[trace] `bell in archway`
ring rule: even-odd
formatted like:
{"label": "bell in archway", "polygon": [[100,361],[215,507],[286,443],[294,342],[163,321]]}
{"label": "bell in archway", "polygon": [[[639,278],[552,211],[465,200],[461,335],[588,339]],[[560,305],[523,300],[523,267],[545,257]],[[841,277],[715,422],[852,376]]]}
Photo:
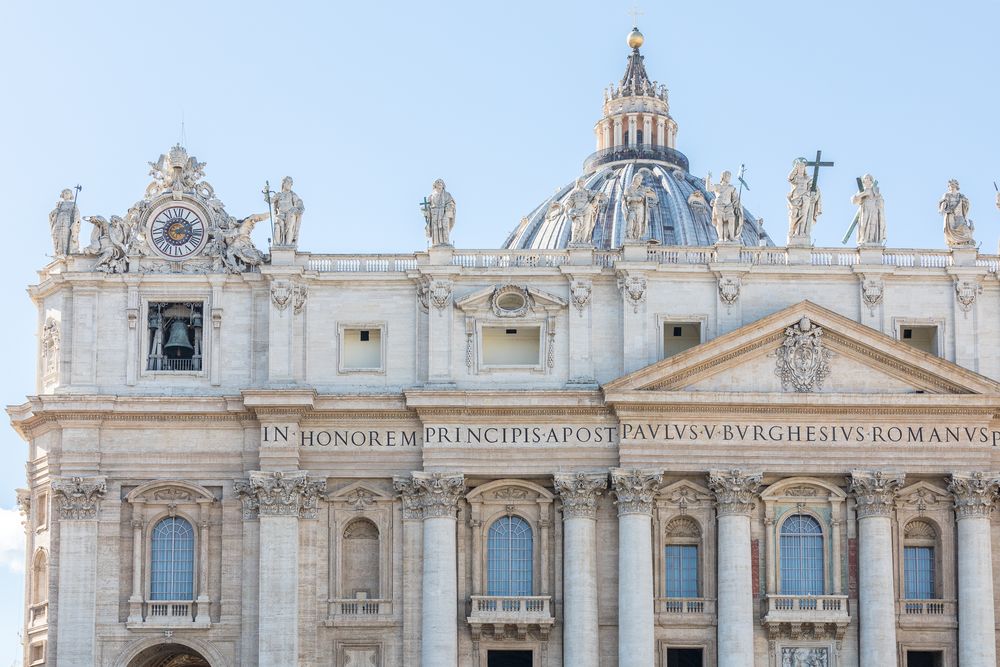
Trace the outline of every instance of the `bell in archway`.
{"label": "bell in archway", "polygon": [[167,357],[179,358],[193,353],[193,347],[189,340],[186,323],[179,319],[175,319],[170,325],[168,339],[164,347],[164,351]]}

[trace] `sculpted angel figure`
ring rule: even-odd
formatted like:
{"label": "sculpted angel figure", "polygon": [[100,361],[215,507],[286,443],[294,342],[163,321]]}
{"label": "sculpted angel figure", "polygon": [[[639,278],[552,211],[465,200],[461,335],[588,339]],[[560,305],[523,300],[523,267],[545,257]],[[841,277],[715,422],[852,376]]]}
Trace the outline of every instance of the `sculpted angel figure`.
{"label": "sculpted angel figure", "polygon": [[72,190],[67,188],[61,191],[60,198],[55,207],[49,214],[50,229],[55,257],[64,257],[78,251],[81,216],[74,200]]}
{"label": "sculpted angel figure", "polygon": [[451,245],[449,240],[451,231],[455,225],[456,209],[455,199],[445,190],[445,182],[441,179],[436,179],[432,186],[432,191],[427,199],[427,203],[424,208],[425,224],[425,232],[432,246],[447,246]]}
{"label": "sculpted angel figure", "polygon": [[653,189],[643,184],[644,174],[640,172],[634,175],[630,184],[625,190],[622,205],[624,209],[626,226],[625,235],[625,241],[640,241],[647,237],[649,232],[650,212],[650,207],[658,203],[658,198]]}
{"label": "sculpted angel figure", "polygon": [[592,246],[592,235],[599,210],[606,200],[606,196],[602,193],[589,190],[585,187],[583,178],[579,178],[566,199],[565,206],[567,217],[571,224],[571,245]]}
{"label": "sculpted angel figure", "polygon": [[943,216],[943,228],[946,244],[951,247],[975,246],[973,220],[968,218],[970,206],[969,199],[959,191],[960,187],[957,180],[951,179],[948,183],[948,191],[943,195],[938,204],[938,210]]}
{"label": "sculpted angel figure", "polygon": [[792,170],[788,177],[791,188],[787,196],[787,204],[789,216],[789,240],[796,238],[803,239],[810,239],[813,226],[822,211],[821,191],[812,189],[812,180],[807,172],[805,160],[800,158],[794,161]]}
{"label": "sculpted angel figure", "polygon": [[852,195],[852,203],[859,206],[858,215],[859,222],[857,238],[859,245],[882,245],[886,239],[886,228],[884,202],[874,178],[871,174],[865,174],[862,178],[862,191]]}
{"label": "sculpted angel figure", "polygon": [[743,212],[737,189],[731,185],[731,172],[727,170],[722,172],[721,179],[717,185],[711,182],[712,174],[708,174],[705,180],[705,189],[714,194],[711,221],[717,232],[718,242],[727,243],[740,242],[744,223]]}
{"label": "sculpted angel figure", "polygon": [[260,265],[264,261],[265,255],[254,246],[251,235],[256,224],[268,218],[268,213],[254,214],[239,220],[230,216],[218,226],[210,229],[209,233],[212,239],[206,248],[206,253],[216,255],[215,270],[219,270],[223,268],[232,273],[240,273],[252,267]]}
{"label": "sculpted angel figure", "polygon": [[128,226],[123,218],[112,214],[110,222],[100,215],[86,217],[87,221],[94,225],[91,243],[85,252],[92,255],[98,255],[95,270],[110,273],[125,273],[128,268],[128,247],[130,231]]}
{"label": "sculpted angel figure", "polygon": [[304,207],[302,199],[292,190],[293,180],[289,175],[282,180],[281,191],[271,196],[271,202],[274,214],[274,245],[296,246]]}

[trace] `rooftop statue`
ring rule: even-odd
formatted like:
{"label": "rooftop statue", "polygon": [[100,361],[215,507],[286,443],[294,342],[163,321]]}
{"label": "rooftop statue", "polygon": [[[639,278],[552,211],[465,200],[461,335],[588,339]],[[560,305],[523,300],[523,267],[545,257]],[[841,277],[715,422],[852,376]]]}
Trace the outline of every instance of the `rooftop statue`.
{"label": "rooftop statue", "polygon": [[54,255],[59,258],[78,252],[81,216],[74,200],[72,190],[68,188],[61,190],[60,199],[49,215],[50,229],[52,238]]}
{"label": "rooftop statue", "polygon": [[214,194],[210,185],[203,183],[205,162],[199,162],[194,156],[189,156],[185,148],[178,143],[166,154],[161,154],[157,161],[148,163],[151,168],[149,174],[154,180],[147,186],[145,195],[146,199],[151,199],[167,191],[197,193],[206,198],[211,198]]}
{"label": "rooftop statue", "polygon": [[129,246],[131,239],[130,227],[122,217],[112,214],[110,222],[100,215],[86,217],[87,221],[94,225],[90,244],[86,249],[84,253],[97,256],[95,270],[108,273],[124,273],[128,271],[128,262]]}
{"label": "rooftop statue", "polygon": [[433,184],[431,193],[424,203],[423,210],[426,222],[425,231],[432,247],[441,246],[450,246],[450,233],[455,224],[456,210],[455,199],[445,190],[445,182],[441,179],[436,179]]}
{"label": "rooftop statue", "polygon": [[794,240],[810,242],[813,227],[822,211],[822,204],[820,190],[812,188],[812,178],[808,175],[806,167],[806,160],[799,158],[794,161],[792,170],[788,177],[791,188],[787,196],[787,201],[789,220],[788,241],[791,245]]}
{"label": "rooftop statue", "polygon": [[970,206],[969,199],[959,191],[960,187],[957,180],[952,179],[948,181],[948,191],[943,195],[938,204],[938,210],[943,216],[943,228],[945,240],[949,247],[970,247],[975,245],[973,221],[968,216]]}
{"label": "rooftop statue", "polygon": [[852,196],[852,203],[859,206],[858,217],[858,245],[881,245],[885,243],[886,237],[886,227],[884,207],[884,202],[874,178],[871,174],[867,174],[862,177],[862,187],[861,191]]}
{"label": "rooftop statue", "polygon": [[607,199],[604,194],[587,189],[584,184],[586,180],[582,177],[577,179],[575,186],[566,198],[566,214],[571,224],[571,236],[570,245],[581,246],[593,246],[592,236],[598,212]]}
{"label": "rooftop statue", "polygon": [[214,257],[213,271],[225,270],[231,273],[240,273],[262,264],[266,256],[255,247],[251,238],[256,223],[268,219],[268,213],[252,214],[240,220],[228,215],[220,215],[218,225],[209,229],[211,238],[204,253]]}
{"label": "rooftop statue", "polygon": [[304,206],[301,198],[292,190],[293,180],[290,176],[286,176],[282,181],[281,191],[270,197],[270,201],[274,214],[274,245],[296,247],[298,241],[298,237]]}
{"label": "rooftop statue", "polygon": [[711,182],[712,174],[708,174],[705,180],[705,189],[715,195],[712,204],[712,223],[716,230],[719,243],[740,243],[744,221],[742,207],[737,189],[731,185],[731,172],[727,170],[722,172],[721,180],[717,185]]}
{"label": "rooftop statue", "polygon": [[625,190],[622,205],[624,210],[626,223],[625,242],[638,242],[649,237],[650,207],[658,203],[658,198],[653,188],[644,185],[644,174],[641,170],[634,175],[630,184]]}

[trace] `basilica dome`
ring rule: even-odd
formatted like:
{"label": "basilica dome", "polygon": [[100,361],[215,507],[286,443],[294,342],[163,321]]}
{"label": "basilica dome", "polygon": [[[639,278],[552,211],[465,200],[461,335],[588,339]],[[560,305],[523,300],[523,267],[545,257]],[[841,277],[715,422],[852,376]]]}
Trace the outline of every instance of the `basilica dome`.
{"label": "basilica dome", "polygon": [[[636,27],[626,39],[632,49],[622,81],[605,91],[603,117],[595,126],[597,149],[584,163],[583,175],[562,187],[523,218],[504,243],[505,249],[560,249],[570,246],[571,224],[567,216],[569,197],[579,179],[584,188],[604,195],[596,213],[591,240],[594,247],[601,249],[620,247],[624,242],[626,214],[623,195],[636,174],[641,174],[643,185],[651,189],[656,201],[650,206],[648,239],[665,245],[704,246],[715,244],[718,236],[711,222],[711,203],[714,197],[706,187],[704,179],[690,174],[688,158],[674,147],[678,126],[669,113],[667,88],[648,78],[639,49],[644,40]],[[762,222],[744,207],[743,244],[748,245],[774,245],[763,229]]]}

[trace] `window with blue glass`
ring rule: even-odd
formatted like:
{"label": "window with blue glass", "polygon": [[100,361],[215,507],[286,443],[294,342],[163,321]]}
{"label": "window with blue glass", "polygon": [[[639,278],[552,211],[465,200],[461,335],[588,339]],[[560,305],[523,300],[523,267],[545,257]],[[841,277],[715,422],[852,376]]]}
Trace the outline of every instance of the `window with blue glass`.
{"label": "window with blue glass", "polygon": [[665,549],[665,596],[669,598],[699,598],[698,555],[698,545],[667,545]]}
{"label": "window with blue glass", "polygon": [[495,521],[489,528],[487,546],[487,594],[498,596],[531,596],[533,591],[532,534],[531,528],[525,520],[516,516],[505,516]]}
{"label": "window with blue glass", "polygon": [[905,546],[904,551],[904,586],[906,599],[935,599],[935,569],[934,548],[927,546]]}
{"label": "window with blue glass", "polygon": [[780,531],[780,593],[787,595],[824,595],[824,555],[823,536],[821,526],[815,518],[804,514],[797,514],[788,518],[782,525]]}
{"label": "window with blue glass", "polygon": [[155,524],[151,538],[151,561],[150,600],[181,601],[194,599],[194,532],[192,525],[185,519],[178,517],[167,517]]}

